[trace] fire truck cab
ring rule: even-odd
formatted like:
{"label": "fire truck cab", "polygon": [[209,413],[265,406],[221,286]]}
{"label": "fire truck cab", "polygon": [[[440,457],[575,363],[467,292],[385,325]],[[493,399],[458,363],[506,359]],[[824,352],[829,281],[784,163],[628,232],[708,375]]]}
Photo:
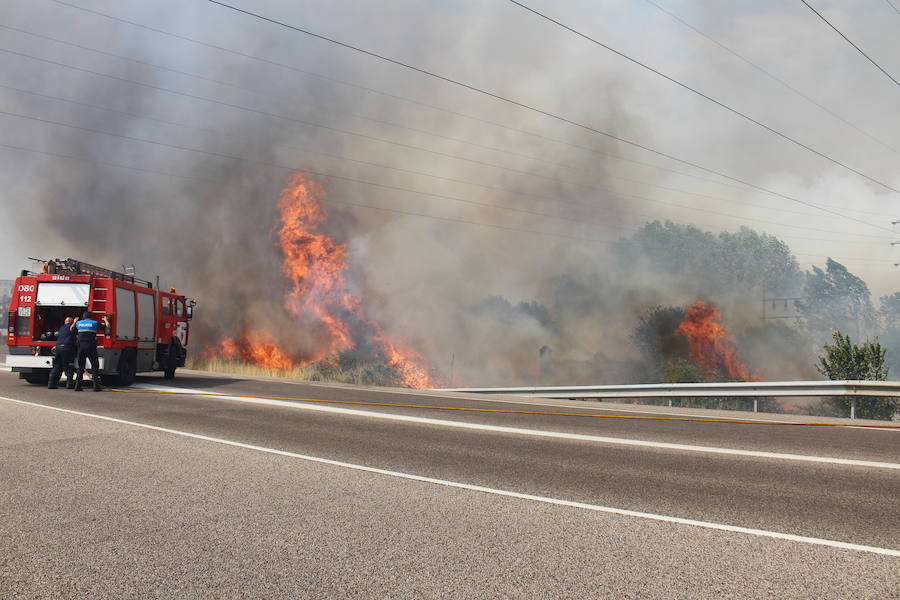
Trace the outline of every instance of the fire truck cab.
{"label": "fire truck cab", "polygon": [[132,384],[136,374],[141,372],[162,371],[166,378],[173,378],[177,367],[184,367],[189,337],[189,326],[195,302],[175,292],[173,287],[169,293],[154,288],[153,284],[125,273],[121,273],[69,258],[46,261],[39,273],[24,270],[14,283],[9,309],[7,338],[8,352],[6,364],[23,379],[33,384],[46,384],[51,370],[57,334],[66,317],[79,319],[86,310],[96,321],[108,315],[111,327],[97,335],[101,374],[105,382],[125,386]]}

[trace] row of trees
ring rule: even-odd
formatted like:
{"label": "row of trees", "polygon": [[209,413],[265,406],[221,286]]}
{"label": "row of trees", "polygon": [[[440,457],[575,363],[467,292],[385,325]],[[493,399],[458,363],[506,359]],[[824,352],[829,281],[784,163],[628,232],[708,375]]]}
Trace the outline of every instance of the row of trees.
{"label": "row of trees", "polygon": [[[537,366],[537,349],[545,345],[553,348],[554,375],[543,382],[693,382],[728,379],[723,369],[693,361],[687,339],[675,331],[686,316],[684,306],[703,299],[721,308],[739,357],[755,375],[769,380],[818,378],[817,359],[838,330],[858,341],[880,336],[884,369],[900,374],[900,292],[881,298],[878,309],[874,305],[867,284],[843,265],[829,258],[823,267],[803,272],[787,245],[778,238],[746,228],[715,234],[691,226],[652,221],[630,237],[615,244],[611,252],[594,262],[579,260],[563,275],[554,280],[542,299],[548,303],[514,302],[494,295],[468,307],[462,323],[475,324],[464,331],[470,346],[455,366],[461,372],[470,353],[502,380],[533,380],[545,371]],[[763,320],[762,300],[772,298],[796,298],[797,320]],[[629,340],[639,356],[627,351]]]}
{"label": "row of trees", "polygon": [[[744,228],[735,233],[725,232],[715,235],[692,226],[654,222],[614,247],[614,264],[623,272],[639,273],[634,285],[647,288],[636,297],[670,300],[642,310],[631,338],[641,355],[642,381],[687,382],[727,379],[721,371],[704,369],[691,360],[686,339],[675,332],[685,313],[682,304],[698,299],[708,299],[721,306],[736,332],[733,338],[741,357],[753,371],[769,379],[813,378],[818,373],[833,379],[885,379],[890,372],[900,373],[900,292],[881,297],[876,309],[867,284],[838,262],[829,258],[824,265],[803,273],[784,241]],[[797,322],[789,326],[783,322],[764,322],[761,318],[761,300],[774,297],[796,298]],[[862,402],[858,415],[873,418],[891,418],[899,405],[895,399]],[[826,402],[826,408],[835,414],[846,414],[848,400],[836,399]]]}
{"label": "row of trees", "polygon": [[787,296],[796,294],[803,286],[803,273],[787,245],[778,238],[743,227],[738,232],[723,232],[716,235],[693,226],[655,221],[646,224],[631,237],[617,242],[612,249],[613,266],[622,279],[633,279],[637,273],[649,278],[646,283],[653,287],[677,294],[685,294],[722,300],[735,299],[751,292],[759,299],[761,294]]}

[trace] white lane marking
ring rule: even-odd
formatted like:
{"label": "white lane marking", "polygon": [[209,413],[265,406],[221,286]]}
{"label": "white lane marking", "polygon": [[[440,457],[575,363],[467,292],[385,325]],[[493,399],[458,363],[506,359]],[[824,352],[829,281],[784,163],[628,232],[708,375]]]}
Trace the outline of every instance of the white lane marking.
{"label": "white lane marking", "polygon": [[0,396],[0,399],[23,405],[77,415],[214,443],[317,463],[449,487],[513,498],[594,511],[731,532],[850,550],[900,557],[900,550],[870,546],[731,525],[683,518],[566,500],[435,478],[334,460],[219,438],[90,413],[29,402]]}
{"label": "white lane marking", "polygon": [[850,425],[842,425],[841,427],[847,428],[860,429],[868,431],[878,431],[896,433],[900,433],[900,429],[881,428],[879,427],[865,427]]}
{"label": "white lane marking", "polygon": [[670,449],[674,450],[810,462],[842,465],[847,466],[900,469],[900,464],[894,463],[771,452],[674,443],[542,430],[456,421],[337,407],[293,401],[278,400],[247,396],[236,397],[209,391],[163,387],[156,388],[144,385],[141,389],[179,392],[194,395],[247,403],[349,415],[430,425],[504,433],[622,445]]}

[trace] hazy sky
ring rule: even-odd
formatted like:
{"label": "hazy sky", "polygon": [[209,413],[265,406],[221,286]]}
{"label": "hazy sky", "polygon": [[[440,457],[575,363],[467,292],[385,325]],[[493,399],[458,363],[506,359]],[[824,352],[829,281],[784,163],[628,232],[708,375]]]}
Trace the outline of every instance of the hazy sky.
{"label": "hazy sky", "polygon": [[[421,67],[869,223],[864,224],[757,191],[529,111],[200,0],[65,0],[108,17],[49,0],[0,0],[4,16],[0,33],[0,112],[0,134],[0,162],[0,202],[7,221],[0,242],[0,278],[30,265],[25,257],[74,256],[168,273],[171,254],[155,251],[192,235],[192,221],[234,218],[211,212],[210,192],[190,177],[223,179],[221,194],[241,220],[263,219],[292,166],[357,180],[329,179],[332,198],[352,222],[346,237],[359,268],[382,295],[398,288],[414,299],[438,272],[442,281],[464,280],[480,291],[528,298],[547,272],[596,252],[653,218],[696,224],[715,232],[746,226],[779,236],[789,244],[804,268],[833,257],[867,280],[876,295],[897,291],[900,248],[894,249],[891,221],[900,218],[899,195],[804,150],[505,0],[474,0],[466,2],[232,0],[235,5]],[[900,189],[900,89],[798,0],[744,2],[657,0],[660,5],[826,108],[820,108],[643,0],[560,2],[529,0],[527,4],[890,186]],[[812,4],[895,78],[900,77],[900,15],[886,0],[816,1]],[[295,71],[113,20],[111,16],[289,66]],[[236,238],[225,233],[190,249],[223,247]]]}

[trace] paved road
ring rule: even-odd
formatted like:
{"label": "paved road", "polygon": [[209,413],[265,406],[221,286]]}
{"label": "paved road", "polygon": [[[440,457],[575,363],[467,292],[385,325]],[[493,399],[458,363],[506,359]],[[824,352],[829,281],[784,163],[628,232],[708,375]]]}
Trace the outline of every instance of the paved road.
{"label": "paved road", "polygon": [[[170,384],[156,377],[142,378],[138,393],[47,391],[0,372],[0,558],[0,597],[580,598],[900,598],[900,431],[773,424],[718,423],[617,417],[682,417],[706,412],[551,401],[503,400],[253,380],[186,373]],[[237,395],[231,398],[194,395],[189,391]],[[157,388],[174,386],[182,394],[161,394]],[[797,422],[800,418],[768,415],[761,418]]]}

